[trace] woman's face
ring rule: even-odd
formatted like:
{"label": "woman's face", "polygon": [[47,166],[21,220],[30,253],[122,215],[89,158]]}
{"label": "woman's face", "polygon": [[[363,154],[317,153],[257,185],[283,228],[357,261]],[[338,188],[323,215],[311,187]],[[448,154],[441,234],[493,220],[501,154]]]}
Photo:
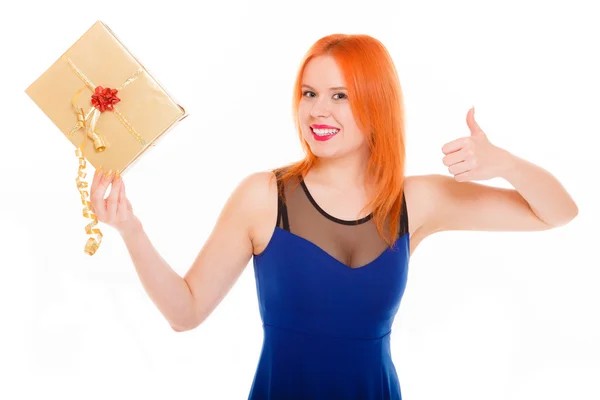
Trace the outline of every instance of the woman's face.
{"label": "woman's face", "polygon": [[299,105],[298,112],[302,134],[314,155],[318,157],[340,157],[356,151],[367,146],[365,137],[356,124],[351,109],[342,74],[333,57],[329,56],[322,56],[311,59],[305,68],[302,80],[302,95]]}

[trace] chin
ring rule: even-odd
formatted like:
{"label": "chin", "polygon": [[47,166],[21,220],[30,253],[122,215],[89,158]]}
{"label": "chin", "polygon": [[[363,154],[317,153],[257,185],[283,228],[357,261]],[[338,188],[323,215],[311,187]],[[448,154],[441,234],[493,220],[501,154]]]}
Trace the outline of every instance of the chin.
{"label": "chin", "polygon": [[334,158],[338,157],[347,151],[347,149],[341,148],[340,144],[342,143],[334,139],[327,141],[322,142],[317,140],[313,137],[312,132],[308,134],[308,137],[304,132],[303,138],[307,143],[311,151],[316,157],[323,158]]}
{"label": "chin", "polygon": [[317,157],[322,158],[336,158],[340,156],[343,152],[336,146],[330,146],[324,145],[320,143],[314,143],[308,142],[312,153]]}

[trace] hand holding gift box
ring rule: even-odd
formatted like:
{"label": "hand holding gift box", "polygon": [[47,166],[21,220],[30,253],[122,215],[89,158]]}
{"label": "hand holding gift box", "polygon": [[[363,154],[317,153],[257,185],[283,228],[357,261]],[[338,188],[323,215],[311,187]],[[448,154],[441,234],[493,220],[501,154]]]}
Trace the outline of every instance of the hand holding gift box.
{"label": "hand holding gift box", "polygon": [[187,116],[186,112],[162,87],[157,81],[123,45],[105,24],[99,20],[47,70],[25,90],[28,95],[76,148],[76,156],[80,159],[76,181],[84,208],[83,215],[92,220],[85,228],[90,237],[85,246],[85,252],[92,256],[102,241],[102,232],[96,227],[98,220],[89,202],[88,183],[84,181],[87,161],[97,170],[111,171],[121,176],[144,152],[177,123]]}
{"label": "hand holding gift box", "polygon": [[[132,206],[126,195],[125,185],[118,172],[114,174],[109,172],[103,173],[102,169],[98,169],[92,181],[90,195],[90,202],[95,213],[99,221],[106,223],[114,228],[124,237],[131,232],[134,232],[141,227],[141,223],[138,218],[134,215]],[[105,195],[109,186],[111,187],[110,193],[105,200]]]}

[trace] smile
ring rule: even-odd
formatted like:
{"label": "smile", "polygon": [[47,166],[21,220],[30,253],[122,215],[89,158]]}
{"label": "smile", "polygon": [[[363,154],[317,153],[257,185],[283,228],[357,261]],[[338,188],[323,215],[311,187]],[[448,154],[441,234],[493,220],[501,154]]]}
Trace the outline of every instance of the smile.
{"label": "smile", "polygon": [[328,140],[335,136],[338,132],[339,134],[340,129],[335,128],[327,129],[315,129],[311,127],[311,131],[313,135],[314,138],[319,141],[323,141]]}

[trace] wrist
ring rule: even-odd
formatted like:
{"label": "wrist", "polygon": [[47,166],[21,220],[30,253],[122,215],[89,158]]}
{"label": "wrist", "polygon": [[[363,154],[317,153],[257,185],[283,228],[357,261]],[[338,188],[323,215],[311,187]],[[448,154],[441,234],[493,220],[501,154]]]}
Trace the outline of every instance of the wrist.
{"label": "wrist", "polygon": [[509,181],[519,169],[519,158],[513,154],[506,150],[501,149],[503,157],[502,166],[499,176]]}
{"label": "wrist", "polygon": [[118,228],[118,231],[122,238],[126,240],[138,234],[143,231],[143,227],[140,220],[136,217],[134,215],[131,219]]}

